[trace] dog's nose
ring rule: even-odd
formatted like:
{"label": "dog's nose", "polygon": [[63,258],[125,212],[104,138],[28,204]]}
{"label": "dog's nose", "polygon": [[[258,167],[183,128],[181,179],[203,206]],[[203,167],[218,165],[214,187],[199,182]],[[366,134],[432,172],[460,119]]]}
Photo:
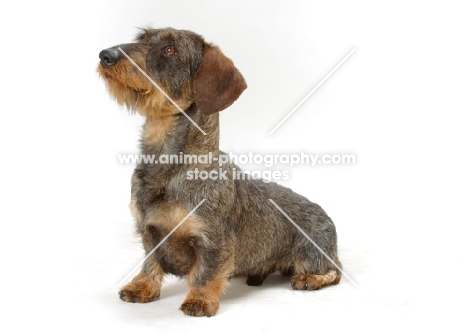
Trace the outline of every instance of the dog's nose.
{"label": "dog's nose", "polygon": [[114,47],[115,48],[111,48],[103,50],[99,53],[100,62],[103,67],[107,67],[115,65],[121,58],[121,54],[118,48]]}

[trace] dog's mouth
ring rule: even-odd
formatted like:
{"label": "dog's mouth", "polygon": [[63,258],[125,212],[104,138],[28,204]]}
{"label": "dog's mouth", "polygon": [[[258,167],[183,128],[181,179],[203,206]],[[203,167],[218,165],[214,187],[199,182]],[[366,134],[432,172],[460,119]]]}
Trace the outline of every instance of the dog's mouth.
{"label": "dog's mouth", "polygon": [[151,89],[138,89],[130,87],[129,88],[137,92],[142,95],[147,95],[149,94],[154,91]]}
{"label": "dog's mouth", "polygon": [[115,81],[116,79],[112,74],[108,67],[105,67],[99,62],[96,68],[96,71],[101,77],[102,78],[107,81],[113,80]]}
{"label": "dog's mouth", "polygon": [[152,87],[138,87],[127,82],[123,82],[118,74],[119,73],[112,73],[116,70],[111,67],[106,67],[99,63],[97,67],[97,71],[100,76],[107,82],[112,82],[116,83],[124,89],[128,89],[132,91],[141,95],[148,95],[154,91]]}

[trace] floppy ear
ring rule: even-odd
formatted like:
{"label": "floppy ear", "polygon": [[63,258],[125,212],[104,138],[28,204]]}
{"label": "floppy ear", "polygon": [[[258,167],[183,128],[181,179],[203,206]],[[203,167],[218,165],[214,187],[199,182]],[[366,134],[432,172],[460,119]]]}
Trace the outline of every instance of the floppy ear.
{"label": "floppy ear", "polygon": [[239,71],[234,65],[232,61],[223,54],[218,47],[206,45],[203,50],[203,59],[194,77],[193,87],[195,103],[203,113],[208,115],[223,110],[231,105],[241,94],[247,87],[245,80]]}

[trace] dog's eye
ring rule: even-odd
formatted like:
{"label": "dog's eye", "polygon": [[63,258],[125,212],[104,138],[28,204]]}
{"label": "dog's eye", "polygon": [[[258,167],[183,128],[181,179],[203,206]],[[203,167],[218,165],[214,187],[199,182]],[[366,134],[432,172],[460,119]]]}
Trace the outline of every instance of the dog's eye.
{"label": "dog's eye", "polygon": [[176,48],[172,45],[167,45],[169,46],[164,47],[164,49],[162,50],[164,54],[169,55],[167,56],[171,56],[177,54],[177,52]]}

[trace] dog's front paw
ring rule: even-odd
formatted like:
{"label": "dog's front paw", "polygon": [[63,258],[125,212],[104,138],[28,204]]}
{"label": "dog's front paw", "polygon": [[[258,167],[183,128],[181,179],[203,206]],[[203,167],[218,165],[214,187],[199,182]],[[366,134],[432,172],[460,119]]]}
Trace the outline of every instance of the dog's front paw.
{"label": "dog's front paw", "polygon": [[211,301],[201,298],[203,299],[188,299],[184,301],[180,308],[186,315],[199,317],[204,316],[210,317],[215,315],[219,308],[219,302]]}
{"label": "dog's front paw", "polygon": [[159,298],[160,293],[159,289],[156,288],[154,283],[147,280],[135,280],[128,284],[120,290],[119,295],[120,299],[126,302],[139,303],[147,303]]}

